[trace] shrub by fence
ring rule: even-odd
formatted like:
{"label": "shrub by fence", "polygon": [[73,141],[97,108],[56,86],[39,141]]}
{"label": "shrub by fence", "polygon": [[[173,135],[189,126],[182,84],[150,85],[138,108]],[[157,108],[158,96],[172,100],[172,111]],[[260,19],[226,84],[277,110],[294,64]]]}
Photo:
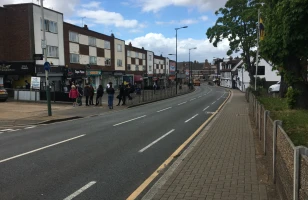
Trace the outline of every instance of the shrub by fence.
{"label": "shrub by fence", "polygon": [[271,180],[276,186],[278,192],[282,200],[308,200],[308,148],[301,146],[295,146],[283,129],[283,122],[278,120],[273,121],[270,116],[270,111],[265,110],[264,106],[260,104],[255,96],[250,92],[246,90],[246,99],[249,103],[249,114],[256,127],[259,140],[263,143],[263,148],[264,156],[266,157],[269,168],[269,173]]}

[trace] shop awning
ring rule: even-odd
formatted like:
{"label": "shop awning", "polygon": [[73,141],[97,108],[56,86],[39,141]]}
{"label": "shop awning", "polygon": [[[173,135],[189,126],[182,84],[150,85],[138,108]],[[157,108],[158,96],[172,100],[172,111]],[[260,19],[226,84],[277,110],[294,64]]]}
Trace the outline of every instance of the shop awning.
{"label": "shop awning", "polygon": [[134,75],[134,82],[138,82],[143,81],[143,77],[140,75]]}

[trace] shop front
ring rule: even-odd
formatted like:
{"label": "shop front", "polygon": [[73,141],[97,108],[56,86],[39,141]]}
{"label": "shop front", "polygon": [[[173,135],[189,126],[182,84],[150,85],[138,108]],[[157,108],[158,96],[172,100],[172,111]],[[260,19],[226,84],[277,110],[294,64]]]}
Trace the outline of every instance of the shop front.
{"label": "shop front", "polygon": [[96,90],[101,83],[102,85],[102,74],[101,70],[87,70],[86,73],[88,83],[92,85],[95,90],[96,92]]}
{"label": "shop front", "polygon": [[115,78],[114,84],[114,88],[117,88],[115,89],[119,88],[119,86],[123,83],[124,79],[123,81],[123,77],[125,74],[125,72],[118,71],[114,71],[116,72],[113,72],[114,80]]}
{"label": "shop front", "polygon": [[[48,73],[48,77],[49,83],[51,87],[51,91],[55,91],[59,92],[64,90],[64,85],[65,87],[64,80],[64,67],[58,66],[51,66],[51,67]],[[40,87],[41,85],[41,90],[45,90],[46,83],[46,79],[44,66],[40,66],[38,65],[35,67],[36,71],[36,76],[41,78],[41,82]]]}
{"label": "shop front", "polygon": [[7,90],[9,94],[10,98],[14,96],[14,89],[25,90],[29,90],[30,88],[31,80],[31,76],[35,76],[35,70],[34,63],[32,62],[0,62],[0,77],[2,77],[3,81],[3,85]]}
{"label": "shop front", "polygon": [[113,75],[113,72],[109,71],[102,71],[101,74],[101,83],[104,89],[106,89],[108,83],[110,82],[114,83],[115,81],[115,79]]}
{"label": "shop front", "polygon": [[79,69],[67,68],[66,71],[65,75],[64,92],[68,93],[70,91],[71,87],[71,85],[75,85],[79,84],[81,87],[85,87],[84,86],[87,81],[86,73],[85,69]]}

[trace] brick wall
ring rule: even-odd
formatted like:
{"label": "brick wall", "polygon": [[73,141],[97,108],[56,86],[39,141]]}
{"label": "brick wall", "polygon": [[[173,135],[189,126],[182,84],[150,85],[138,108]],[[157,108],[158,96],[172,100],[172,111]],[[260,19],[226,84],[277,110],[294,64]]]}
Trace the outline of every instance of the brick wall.
{"label": "brick wall", "polygon": [[[82,27],[77,26],[64,22],[63,26],[64,32],[64,46],[65,60],[65,64],[69,66],[67,67],[78,69],[84,69],[85,67],[84,65],[80,64],[70,64],[69,40],[69,31],[76,32],[76,33],[88,36],[95,37],[95,38],[105,40],[110,42],[111,60],[111,66],[107,66],[91,65],[91,69],[94,69],[106,71],[113,71],[115,70],[114,53],[114,38],[111,37],[94,31],[88,30]],[[89,46],[85,45],[80,45],[79,43],[80,53],[80,54],[87,55],[89,55]],[[105,53],[102,53],[103,49],[97,47],[98,56],[100,56]]]}
{"label": "brick wall", "polygon": [[34,51],[33,25],[33,9],[32,4],[19,4],[17,5],[10,5],[4,6],[4,9],[1,9],[1,17],[4,21],[0,22],[3,26],[2,25],[4,32],[1,37],[4,37],[4,41],[2,44],[2,49],[4,49],[4,60],[9,61],[28,61],[32,60],[33,55]]}

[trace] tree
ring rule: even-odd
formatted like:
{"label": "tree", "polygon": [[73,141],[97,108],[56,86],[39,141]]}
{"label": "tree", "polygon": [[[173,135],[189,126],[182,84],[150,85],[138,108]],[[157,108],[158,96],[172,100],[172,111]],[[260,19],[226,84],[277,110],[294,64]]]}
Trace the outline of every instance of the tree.
{"label": "tree", "polygon": [[229,39],[229,45],[230,49],[227,51],[227,55],[231,55],[233,53],[237,53],[241,51],[241,56],[242,56],[251,80],[253,83],[255,72],[256,55],[256,51],[252,48],[256,47],[257,37],[257,32],[256,27],[258,19],[257,8],[257,0],[228,0],[224,8],[220,8],[220,9],[214,13],[219,17],[216,22],[215,25],[207,30],[206,34],[213,46],[217,47],[218,43],[225,39]]}
{"label": "tree", "polygon": [[288,86],[292,86],[288,90],[286,96],[287,96],[290,107],[308,109],[308,95],[307,72],[308,42],[308,27],[305,25],[308,20],[308,0],[266,0],[263,13],[265,29],[265,38],[260,44],[261,55],[277,66],[280,66],[280,72],[282,76],[282,81],[287,83]]}

